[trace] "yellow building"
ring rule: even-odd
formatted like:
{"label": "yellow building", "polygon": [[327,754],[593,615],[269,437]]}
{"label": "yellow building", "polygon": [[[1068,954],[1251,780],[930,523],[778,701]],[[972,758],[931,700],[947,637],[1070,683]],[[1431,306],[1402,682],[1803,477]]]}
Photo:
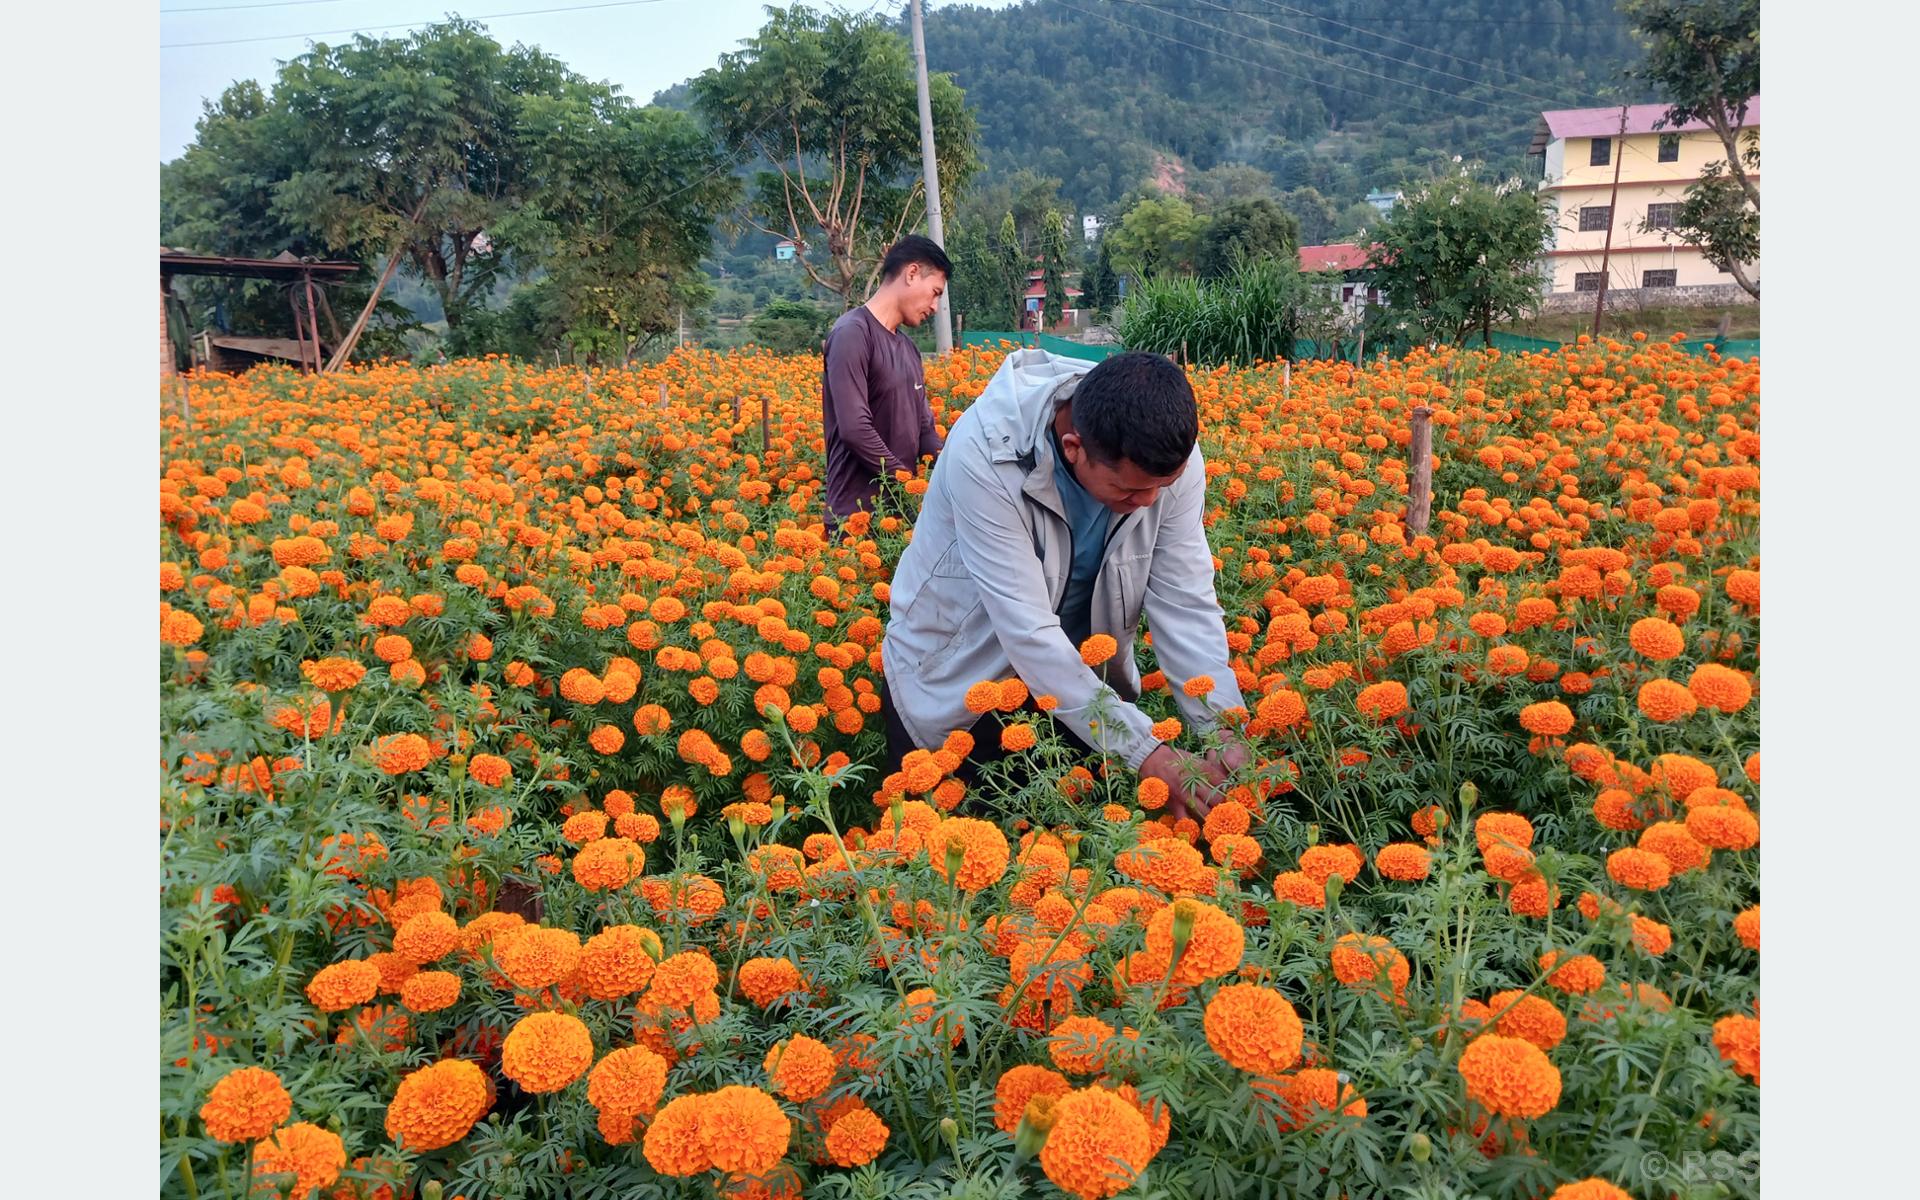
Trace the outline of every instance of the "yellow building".
{"label": "yellow building", "polygon": [[[1700,121],[1658,129],[1666,104],[1626,106],[1623,137],[1621,107],[1544,111],[1528,152],[1545,160],[1540,189],[1554,202],[1554,241],[1547,253],[1550,295],[1598,290],[1604,255],[1609,289],[1737,287],[1733,276],[1714,267],[1697,248],[1688,246],[1667,229],[1642,230],[1643,224],[1667,225],[1687,189],[1709,164],[1727,158],[1723,142]],[[1744,150],[1745,131],[1760,125],[1760,97],[1750,99],[1739,143]],[[1748,265],[1750,279],[1758,276],[1758,262]],[[1618,197],[1609,205],[1618,169]],[[1609,227],[1612,233],[1610,252],[1606,247]]]}

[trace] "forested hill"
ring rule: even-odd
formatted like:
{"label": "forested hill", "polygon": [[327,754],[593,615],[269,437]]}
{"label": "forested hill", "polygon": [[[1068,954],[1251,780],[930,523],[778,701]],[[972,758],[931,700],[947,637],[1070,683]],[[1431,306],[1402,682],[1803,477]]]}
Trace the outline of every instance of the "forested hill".
{"label": "forested hill", "polygon": [[[1518,167],[1539,111],[1655,98],[1625,85],[1622,72],[1640,54],[1612,0],[1307,0],[1291,5],[1270,0],[1032,0],[1003,9],[937,4],[926,13],[926,37],[932,69],[953,73],[979,118],[988,182],[1025,167],[1062,181],[1061,195],[1085,211],[1103,211],[1159,172],[1165,159],[1190,172],[1241,161],[1271,173],[1278,192],[1311,186],[1339,206],[1361,200],[1368,190],[1419,176],[1457,154],[1498,167]],[[679,87],[661,100],[684,103]]]}

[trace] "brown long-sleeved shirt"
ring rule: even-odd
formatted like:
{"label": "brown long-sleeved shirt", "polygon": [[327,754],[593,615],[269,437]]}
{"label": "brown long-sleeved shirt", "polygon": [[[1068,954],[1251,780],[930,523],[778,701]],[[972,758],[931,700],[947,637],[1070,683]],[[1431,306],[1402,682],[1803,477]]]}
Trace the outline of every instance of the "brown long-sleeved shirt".
{"label": "brown long-sleeved shirt", "polygon": [[937,454],[944,441],[936,430],[927,397],[919,350],[905,334],[886,329],[864,304],[843,315],[834,325],[826,341],[823,380],[823,426],[826,449],[826,503],[830,519],[843,520],[856,511],[871,509],[879,493],[878,478],[891,478],[895,470],[911,470],[922,454]]}

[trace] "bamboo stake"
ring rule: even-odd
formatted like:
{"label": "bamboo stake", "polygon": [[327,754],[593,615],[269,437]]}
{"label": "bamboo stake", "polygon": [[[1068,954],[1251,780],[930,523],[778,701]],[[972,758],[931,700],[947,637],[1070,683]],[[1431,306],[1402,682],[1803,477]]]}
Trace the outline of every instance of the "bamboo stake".
{"label": "bamboo stake", "polygon": [[761,442],[763,459],[767,452],[770,441],[770,408],[768,396],[763,393],[761,397]]}
{"label": "bamboo stake", "polygon": [[[392,252],[375,288],[347,335],[323,369],[329,372],[340,368],[347,360],[369,321],[385,288],[392,278],[405,247],[404,236]],[[409,229],[421,219],[431,193],[421,199],[408,222]]]}

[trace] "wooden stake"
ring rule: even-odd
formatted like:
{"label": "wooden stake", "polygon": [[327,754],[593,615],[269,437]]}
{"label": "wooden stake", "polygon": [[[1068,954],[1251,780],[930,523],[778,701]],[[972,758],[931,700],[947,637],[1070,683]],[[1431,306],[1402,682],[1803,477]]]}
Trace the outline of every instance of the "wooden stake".
{"label": "wooden stake", "polygon": [[323,364],[321,339],[315,297],[315,289],[311,271],[303,272],[303,279],[306,298],[308,323],[313,343],[316,374],[320,371]]}
{"label": "wooden stake", "polygon": [[[399,245],[394,248],[382,273],[360,314],[335,352],[327,361],[325,371],[338,370],[347,360],[375,310],[378,300],[393,276],[406,243],[403,235]],[[431,195],[430,191],[427,196],[423,196],[408,222],[408,232],[420,221]]]}
{"label": "wooden stake", "polygon": [[761,432],[762,453],[763,459],[767,452],[770,441],[770,405],[768,396],[763,393],[761,397]]}
{"label": "wooden stake", "polygon": [[668,386],[663,380],[659,385],[658,392],[659,396],[658,405],[664,408],[668,402]]}
{"label": "wooden stake", "polygon": [[1432,463],[1431,458],[1431,419],[1433,408],[1420,404],[1411,410],[1412,474],[1410,488],[1408,526],[1417,535],[1424,534],[1428,528],[1431,512]]}
{"label": "wooden stake", "polygon": [[1290,399],[1291,374],[1291,365],[1290,360],[1283,361],[1283,398]]}

